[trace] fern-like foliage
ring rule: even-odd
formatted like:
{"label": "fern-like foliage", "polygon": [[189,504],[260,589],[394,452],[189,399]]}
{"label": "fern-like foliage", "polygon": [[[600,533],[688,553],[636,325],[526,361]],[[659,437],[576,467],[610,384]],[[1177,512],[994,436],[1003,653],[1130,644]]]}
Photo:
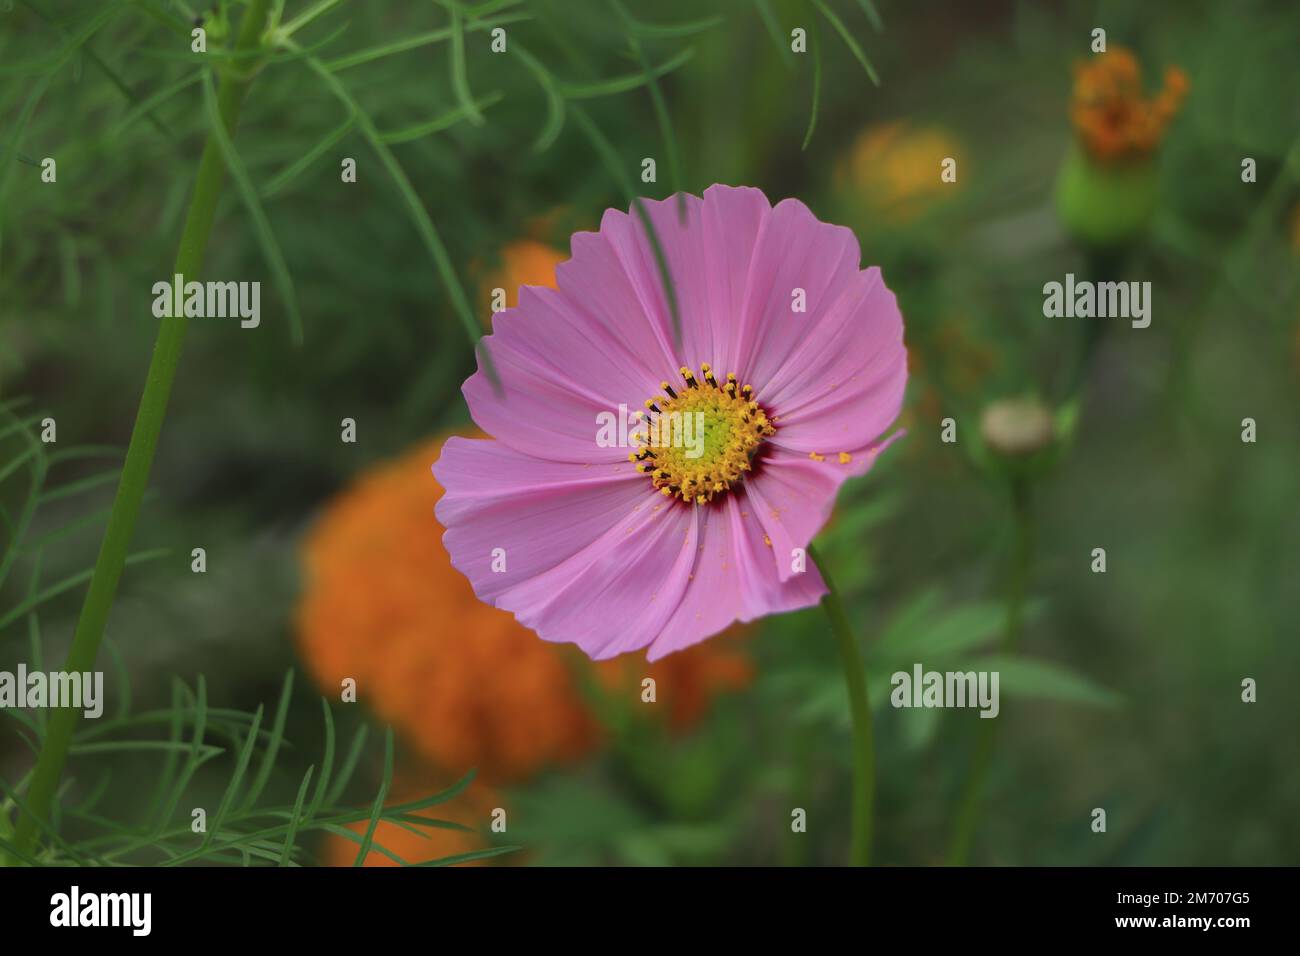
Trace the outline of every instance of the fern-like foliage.
{"label": "fern-like foliage", "polygon": [[[26,811],[24,797],[31,774],[11,780],[0,774],[0,860],[13,864],[90,866],[216,864],[297,866],[308,860],[307,836],[326,832],[358,844],[358,864],[372,851],[405,865],[405,861],[373,838],[381,820],[422,835],[436,828],[470,829],[423,812],[453,798],[471,783],[472,772],[447,789],[415,801],[388,803],[395,747],[391,728],[384,733],[382,778],[373,802],[362,809],[342,802],[366,751],[368,728],[363,724],[340,749],[331,708],[322,698],[323,753],[304,773],[292,804],[263,800],[281,757],[292,747],[284,734],[293,692],[293,671],[287,672],[275,710],[268,719],[263,707],[253,712],[212,706],[202,676],[193,688],[175,678],[169,707],[132,713],[130,680],[119,649],[110,638],[104,643],[113,666],[115,713],[80,725],[70,746],[71,761],[39,850],[25,855],[11,841],[17,815]],[[115,449],[89,446],[63,448],[40,439],[44,416],[28,411],[30,402],[19,398],[0,405],[0,505],[5,544],[0,562],[0,647],[22,646],[29,672],[50,667],[40,624],[41,607],[88,580],[88,568],[47,583],[41,574],[46,555],[103,523],[103,511],[80,515],[41,531],[43,512],[117,480],[116,467],[58,481],[64,470],[119,455]],[[148,799],[138,800],[135,820],[114,819],[97,811],[113,787],[113,760],[143,761],[154,784]],[[0,724],[36,757],[45,742],[48,712],[5,707]],[[200,778],[224,767],[226,777],[217,804],[205,808],[205,827],[195,833],[192,808],[208,802],[211,791]],[[446,865],[510,853],[515,847],[497,846],[418,865]],[[163,557],[167,549],[132,554],[131,563]],[[81,779],[79,764],[101,765],[93,779]],[[19,576],[23,587],[4,587]]]}

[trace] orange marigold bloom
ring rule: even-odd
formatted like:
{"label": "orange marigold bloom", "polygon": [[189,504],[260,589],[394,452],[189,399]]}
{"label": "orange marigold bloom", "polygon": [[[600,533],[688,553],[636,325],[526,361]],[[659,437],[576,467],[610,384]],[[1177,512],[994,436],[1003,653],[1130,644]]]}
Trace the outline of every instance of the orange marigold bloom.
{"label": "orange marigold bloom", "polygon": [[629,699],[639,699],[642,679],[649,677],[656,681],[657,704],[666,707],[669,726],[676,730],[687,730],[702,717],[717,691],[745,686],[753,677],[753,667],[750,657],[727,647],[731,642],[723,638],[721,647],[712,653],[701,653],[706,644],[695,645],[649,664],[638,654],[630,653],[611,660],[587,663],[594,667],[603,687],[610,692],[626,691]]}
{"label": "orange marigold bloom", "polygon": [[481,778],[494,783],[524,780],[547,765],[577,760],[599,745],[599,727],[579,688],[584,668],[594,668],[595,686],[616,687],[622,675],[634,675],[635,703],[643,676],[656,678],[656,710],[678,729],[698,719],[717,690],[741,686],[751,678],[749,659],[728,640],[706,642],[655,663],[619,659],[594,666],[570,646],[542,642],[509,614],[478,601],[466,577],[452,568],[433,509],[442,492],[430,469],[446,436],[423,443],[396,460],[374,467],[328,505],[303,545],[307,584],[296,615],[297,640],[306,666],[323,688],[335,693],[345,677],[356,679],[359,700],[396,729],[420,754],[453,774],[477,767]]}
{"label": "orange marigold bloom", "polygon": [[1168,126],[1179,110],[1189,87],[1188,77],[1181,69],[1171,66],[1166,69],[1163,88],[1149,100],[1143,92],[1141,66],[1132,52],[1119,46],[1076,64],[1074,86],[1070,115],[1079,138],[1093,159],[1104,162],[1115,162],[1147,156],[1160,144]]}

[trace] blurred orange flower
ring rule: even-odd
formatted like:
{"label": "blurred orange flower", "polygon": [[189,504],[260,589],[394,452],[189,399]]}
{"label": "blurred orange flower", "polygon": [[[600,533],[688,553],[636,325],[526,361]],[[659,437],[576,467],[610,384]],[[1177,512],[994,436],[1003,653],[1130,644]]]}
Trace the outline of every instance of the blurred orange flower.
{"label": "blurred orange flower", "polygon": [[504,307],[513,308],[518,305],[518,290],[521,285],[554,286],[554,272],[557,265],[567,259],[568,255],[535,238],[521,238],[507,245],[502,250],[501,262],[498,268],[489,274],[485,281],[489,303],[498,288],[504,291]]}
{"label": "blurred orange flower", "polygon": [[734,647],[735,641],[730,638],[743,631],[743,627],[737,627],[723,637],[721,646],[712,653],[701,653],[706,644],[695,645],[649,664],[638,653],[630,653],[611,660],[587,663],[594,671],[602,687],[609,692],[626,691],[628,699],[640,699],[642,680],[647,677],[655,679],[657,703],[665,707],[668,726],[677,731],[687,730],[699,721],[718,691],[743,687],[753,679],[753,666],[750,657]]}
{"label": "blurred orange flower", "polygon": [[836,184],[870,207],[872,211],[898,223],[909,222],[959,186],[941,181],[941,164],[945,158],[954,158],[961,166],[963,150],[960,144],[942,128],[923,127],[900,121],[873,126],[861,133],[836,168]]}
{"label": "blurred orange flower", "polygon": [[657,698],[652,715],[661,714],[675,730],[695,723],[718,691],[745,685],[752,677],[750,659],[729,639],[702,643],[652,664],[624,657],[594,665],[571,646],[546,643],[506,613],[476,600],[468,580],[451,566],[433,510],[442,492],[430,469],[446,436],[423,443],[396,460],[372,468],[328,505],[304,543],[306,587],[296,614],[297,639],[304,662],[321,686],[335,692],[345,677],[356,679],[359,700],[398,730],[417,751],[443,769],[456,774],[477,766],[481,778],[492,783],[524,780],[547,765],[575,761],[599,746],[600,726],[580,690],[585,672],[595,687],[626,689],[625,700],[639,702],[641,677],[655,678]]}
{"label": "blurred orange flower", "polygon": [[1143,92],[1141,68],[1134,54],[1125,48],[1113,47],[1108,51],[1076,64],[1074,86],[1070,115],[1080,141],[1093,158],[1102,162],[1115,162],[1147,156],[1160,144],[1168,126],[1179,110],[1189,88],[1188,78],[1181,69],[1171,66],[1166,69],[1163,88],[1149,100]]}

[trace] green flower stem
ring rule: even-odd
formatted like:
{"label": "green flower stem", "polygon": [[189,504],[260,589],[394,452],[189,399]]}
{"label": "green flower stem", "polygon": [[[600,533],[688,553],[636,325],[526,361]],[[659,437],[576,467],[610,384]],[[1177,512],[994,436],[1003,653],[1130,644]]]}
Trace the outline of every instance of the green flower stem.
{"label": "green flower stem", "polygon": [[[1080,400],[1092,365],[1099,347],[1111,324],[1108,320],[1084,319],[1072,363],[1066,376],[1064,393],[1066,400]],[[1085,253],[1085,273],[1087,280],[1095,283],[1118,281],[1128,259],[1127,247],[1110,250],[1091,249]]]}
{"label": "green flower stem", "polygon": [[852,719],[854,746],[852,804],[853,808],[849,863],[854,866],[868,866],[870,861],[874,791],[874,747],[871,710],[869,704],[865,670],[862,658],[842,601],[824,563],[814,555],[814,560],[829,591],[821,603],[826,612],[836,639],[846,680]]}
{"label": "green flower stem", "polygon": [[[1015,532],[1015,538],[1009,571],[1002,649],[1004,654],[1014,650],[1023,629],[1023,613],[1035,545],[1035,521],[1033,512],[1031,479],[1022,473],[1013,473],[1009,479]],[[959,805],[947,857],[948,865],[966,865],[979,815],[985,782],[996,744],[998,721],[981,721],[971,767]],[[1063,406],[1070,409],[1068,433],[1061,438],[1068,447],[1077,433],[1078,412],[1081,407],[1089,373],[1108,327],[1106,322],[1088,318],[1080,328],[1078,343],[1064,379]],[[1129,258],[1129,246],[1116,243],[1112,248],[1093,247],[1085,251],[1085,273],[1088,280],[1094,282],[1116,281]]]}
{"label": "green flower stem", "polygon": [[[1005,622],[1001,645],[1002,654],[1010,654],[1019,642],[1023,629],[1024,609],[1035,546],[1035,523],[1030,480],[1021,474],[1010,478],[1015,537],[1008,576]],[[997,736],[997,720],[979,721],[977,745],[955,822],[947,859],[948,865],[961,866],[966,865],[982,802],[983,792]]]}
{"label": "green flower stem", "polygon": [[[124,566],[161,431],[187,327],[185,315],[162,319],[108,523],[64,669],[77,672],[93,670],[107,619]],[[31,855],[56,792],[80,712],[72,707],[53,710],[26,799],[27,810],[16,826],[14,845],[22,853]],[[200,273],[225,173],[224,161],[214,134],[209,132],[202,154],[191,201],[172,272],[192,278]],[[228,135],[232,135],[250,82],[252,67],[231,67],[222,69],[218,94],[218,112]],[[248,51],[260,45],[267,22],[271,0],[251,0],[233,48]]]}

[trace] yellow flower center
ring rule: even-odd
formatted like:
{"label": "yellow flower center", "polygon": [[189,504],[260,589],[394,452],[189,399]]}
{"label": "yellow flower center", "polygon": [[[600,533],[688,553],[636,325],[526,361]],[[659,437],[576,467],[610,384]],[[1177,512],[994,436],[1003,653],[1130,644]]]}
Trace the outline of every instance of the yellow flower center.
{"label": "yellow flower center", "polygon": [[704,504],[727,492],[752,469],[752,462],[764,440],[777,431],[764,409],[754,399],[751,385],[739,385],[734,373],[728,374],[724,383],[717,380],[708,364],[701,365],[702,383],[688,367],[679,370],[686,387],[675,391],[666,380],[660,384],[664,394],[646,400],[643,417],[632,436],[639,449],[628,456],[664,496],[678,498],[687,503]]}

